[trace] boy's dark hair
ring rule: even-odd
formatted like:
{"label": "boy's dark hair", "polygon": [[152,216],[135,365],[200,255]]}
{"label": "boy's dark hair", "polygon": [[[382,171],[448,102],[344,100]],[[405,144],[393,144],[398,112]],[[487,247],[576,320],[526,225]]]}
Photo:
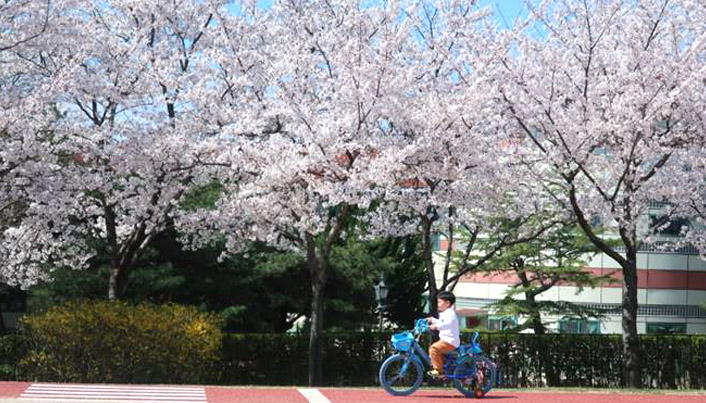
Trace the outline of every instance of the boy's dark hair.
{"label": "boy's dark hair", "polygon": [[441,291],[437,296],[438,299],[441,299],[450,302],[451,305],[454,305],[456,300],[455,296],[452,292],[446,291]]}

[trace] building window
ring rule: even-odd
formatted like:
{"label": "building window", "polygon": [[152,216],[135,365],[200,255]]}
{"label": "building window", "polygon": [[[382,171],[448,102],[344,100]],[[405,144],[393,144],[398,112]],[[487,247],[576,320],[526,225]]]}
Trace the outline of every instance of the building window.
{"label": "building window", "polygon": [[502,331],[507,330],[514,329],[517,325],[517,315],[505,316],[494,316],[492,315],[488,317],[488,330]]}
{"label": "building window", "polygon": [[600,334],[600,322],[595,319],[567,318],[563,318],[565,319],[560,320],[558,329],[560,333],[587,334]]}
{"label": "building window", "polygon": [[482,324],[482,319],[477,316],[466,316],[468,317],[463,317],[463,324],[462,328],[467,329],[474,329],[480,327]]}
{"label": "building window", "polygon": [[686,334],[686,323],[667,323],[659,322],[657,323],[647,323],[647,334]]}
{"label": "building window", "polygon": [[441,236],[439,233],[434,233],[431,235],[432,251],[438,251],[440,250],[440,246]]}
{"label": "building window", "polygon": [[[682,232],[685,227],[687,229],[691,227],[690,221],[687,219],[679,217],[675,217],[667,220],[666,223],[656,232],[660,235],[672,237],[677,237],[683,235]],[[663,216],[651,215],[650,218],[650,227],[654,227]]]}

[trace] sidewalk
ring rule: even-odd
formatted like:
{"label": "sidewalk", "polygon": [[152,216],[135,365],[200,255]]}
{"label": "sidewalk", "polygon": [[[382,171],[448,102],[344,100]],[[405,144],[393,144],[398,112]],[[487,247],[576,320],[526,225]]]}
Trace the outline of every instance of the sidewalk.
{"label": "sidewalk", "polygon": [[[413,403],[467,401],[462,395],[452,388],[421,389],[408,397],[394,397],[377,388],[241,387],[184,385],[139,385],[75,384],[0,382],[0,403],[42,403],[53,402],[112,403],[279,403]],[[688,392],[663,392],[655,391],[624,392],[613,390],[587,389],[582,390],[492,390],[485,399],[501,399],[511,403],[591,403],[608,400],[613,403],[706,403],[706,391]]]}

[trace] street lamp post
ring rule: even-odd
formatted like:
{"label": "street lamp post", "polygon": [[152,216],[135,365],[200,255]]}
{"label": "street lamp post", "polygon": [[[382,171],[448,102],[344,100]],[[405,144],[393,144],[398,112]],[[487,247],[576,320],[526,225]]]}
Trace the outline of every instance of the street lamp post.
{"label": "street lamp post", "polygon": [[383,313],[386,308],[386,300],[389,290],[384,280],[384,276],[381,275],[378,283],[374,285],[375,296],[377,303],[377,308],[379,316],[379,328],[382,333],[383,327]]}

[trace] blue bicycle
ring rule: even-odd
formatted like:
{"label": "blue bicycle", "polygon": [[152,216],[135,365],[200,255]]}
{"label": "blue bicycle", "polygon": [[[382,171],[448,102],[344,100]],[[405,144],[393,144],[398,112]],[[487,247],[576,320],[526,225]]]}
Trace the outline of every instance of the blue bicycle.
{"label": "blue bicycle", "polygon": [[[419,344],[419,339],[423,333],[429,332],[429,326],[426,319],[418,319],[412,332],[395,333],[391,340],[396,353],[385,360],[382,364],[379,371],[379,381],[383,388],[393,396],[402,396],[414,393],[422,385],[425,365],[430,368],[431,364],[429,356]],[[453,352],[447,355],[445,359],[443,379],[452,381],[454,387],[465,396],[480,398],[491,390],[496,381],[497,373],[496,366],[492,361],[482,354],[481,346],[477,341],[479,333],[475,332],[471,344],[463,344]]]}

